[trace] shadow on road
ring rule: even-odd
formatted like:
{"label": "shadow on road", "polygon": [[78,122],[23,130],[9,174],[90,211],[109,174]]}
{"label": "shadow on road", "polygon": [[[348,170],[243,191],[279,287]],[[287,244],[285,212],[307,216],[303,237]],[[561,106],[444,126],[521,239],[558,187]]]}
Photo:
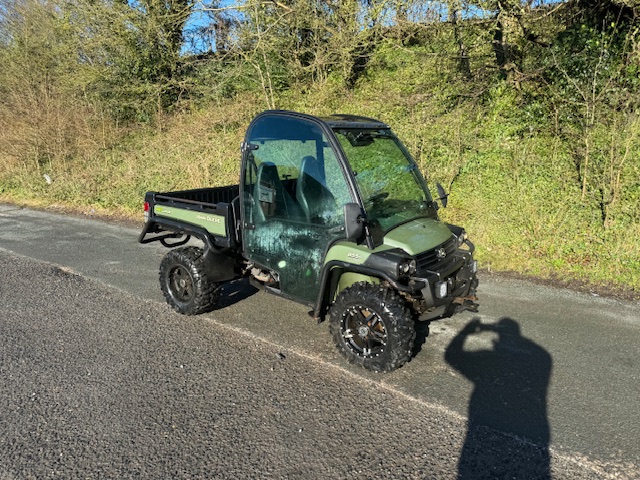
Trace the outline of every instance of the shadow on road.
{"label": "shadow on road", "polygon": [[[550,431],[547,416],[547,393],[552,367],[552,357],[545,349],[521,335],[519,324],[511,318],[503,318],[493,324],[484,324],[476,317],[459,332],[446,349],[445,360],[475,385],[469,402],[467,434],[458,465],[458,479],[481,478],[479,472],[492,472],[492,478],[527,478],[550,479],[549,451]],[[486,342],[479,339],[491,335],[483,332],[493,332],[493,349],[485,349]],[[517,448],[508,448],[514,443],[513,435],[529,440],[533,443],[524,442]],[[496,432],[510,433],[510,438],[501,435]]]}
{"label": "shadow on road", "polygon": [[250,297],[259,291],[256,287],[250,285],[247,279],[241,279],[226,283],[221,288],[220,298],[217,303],[215,310],[218,310],[232,306]]}

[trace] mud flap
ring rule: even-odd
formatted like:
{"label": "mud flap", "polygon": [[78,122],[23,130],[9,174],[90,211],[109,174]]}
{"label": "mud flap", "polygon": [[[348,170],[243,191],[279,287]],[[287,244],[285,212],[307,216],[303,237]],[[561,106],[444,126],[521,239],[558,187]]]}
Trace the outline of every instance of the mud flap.
{"label": "mud flap", "polygon": [[206,249],[203,255],[203,260],[205,267],[205,272],[209,280],[218,283],[232,280],[237,278],[240,276],[236,270],[236,262],[234,258],[224,253],[217,253],[210,249]]}

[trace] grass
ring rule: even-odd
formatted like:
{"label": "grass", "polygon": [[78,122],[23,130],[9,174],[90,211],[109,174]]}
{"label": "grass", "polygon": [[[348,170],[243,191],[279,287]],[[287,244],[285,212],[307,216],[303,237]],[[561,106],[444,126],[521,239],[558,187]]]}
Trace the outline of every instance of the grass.
{"label": "grass", "polygon": [[[481,105],[443,108],[439,99],[425,97],[416,103],[415,90],[405,85],[388,88],[385,96],[373,94],[378,79],[371,79],[354,92],[346,92],[330,83],[305,95],[289,93],[281,98],[279,107],[319,114],[346,112],[376,117],[390,123],[414,155],[433,189],[436,181],[442,182],[451,192],[449,208],[440,211],[444,220],[465,226],[477,247],[477,256],[482,267],[494,271],[510,271],[529,276],[580,282],[587,285],[626,290],[631,296],[640,297],[640,223],[636,217],[618,216],[604,228],[599,210],[583,200],[570,145],[560,138],[541,133],[525,135],[514,132],[513,123],[503,115],[504,104],[489,110]],[[231,102],[212,105],[199,111],[160,118],[155,128],[140,127],[114,133],[108,142],[87,142],[88,147],[71,157],[19,160],[0,151],[0,200],[40,207],[57,206],[75,211],[139,219],[144,193],[149,190],[163,191],[235,184],[239,176],[239,147],[250,119],[262,109],[259,98],[248,94]],[[639,174],[635,165],[629,170],[631,190]]]}

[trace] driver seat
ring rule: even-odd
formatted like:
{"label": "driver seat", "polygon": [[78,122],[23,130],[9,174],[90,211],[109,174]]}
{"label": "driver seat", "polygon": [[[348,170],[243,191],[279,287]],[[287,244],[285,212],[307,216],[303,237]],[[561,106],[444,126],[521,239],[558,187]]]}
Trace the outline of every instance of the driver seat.
{"label": "driver seat", "polygon": [[302,217],[302,213],[299,207],[291,196],[286,190],[280,178],[276,165],[271,162],[263,162],[258,167],[256,177],[256,202],[257,218],[262,221],[272,217],[285,218],[291,218],[298,219]]}
{"label": "driver seat", "polygon": [[305,156],[301,161],[299,177],[296,184],[296,197],[305,215],[307,222],[312,223],[326,223],[335,212],[336,205],[335,198],[327,188],[324,167],[314,156]]}

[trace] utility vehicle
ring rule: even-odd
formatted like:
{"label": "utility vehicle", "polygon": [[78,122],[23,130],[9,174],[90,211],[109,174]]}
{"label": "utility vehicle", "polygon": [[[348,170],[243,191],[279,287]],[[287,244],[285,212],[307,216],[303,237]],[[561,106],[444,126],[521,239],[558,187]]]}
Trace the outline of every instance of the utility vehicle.
{"label": "utility vehicle", "polygon": [[[243,277],[274,294],[308,305],[317,322],[329,318],[330,332],[341,354],[349,361],[375,371],[390,371],[406,363],[411,357],[415,336],[415,323],[446,316],[475,305],[477,281],[474,248],[463,229],[438,220],[438,203],[434,201],[414,160],[386,123],[363,117],[339,114],[323,118],[287,111],[265,111],[251,121],[241,148],[240,181],[238,185],[163,193],[147,192],[144,205],[146,222],[138,241],[142,243],[158,241],[171,249],[160,264],[160,287],[168,303],[181,314],[192,315],[214,309],[223,283]],[[446,206],[446,193],[438,184],[439,201]],[[200,240],[203,246],[185,246],[192,236]]]}

